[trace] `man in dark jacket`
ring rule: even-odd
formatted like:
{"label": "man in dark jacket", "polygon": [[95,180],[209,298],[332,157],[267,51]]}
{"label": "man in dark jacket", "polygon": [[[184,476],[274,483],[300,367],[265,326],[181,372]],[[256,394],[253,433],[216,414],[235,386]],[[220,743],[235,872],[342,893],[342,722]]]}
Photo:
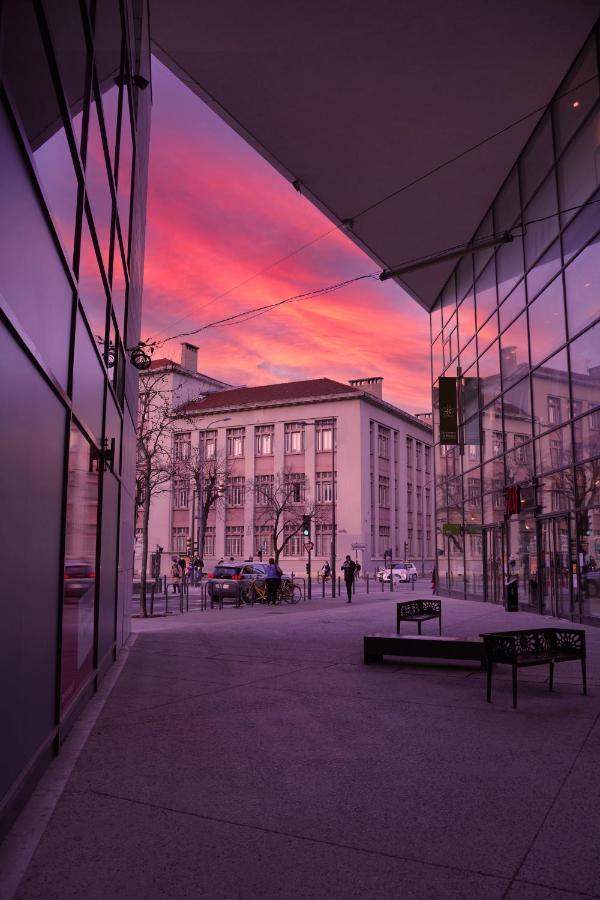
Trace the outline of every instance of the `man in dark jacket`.
{"label": "man in dark jacket", "polygon": [[344,577],[348,598],[347,603],[352,603],[352,593],[356,569],[356,563],[351,559],[350,555],[346,555],[345,560],[341,567],[341,568],[344,573]]}

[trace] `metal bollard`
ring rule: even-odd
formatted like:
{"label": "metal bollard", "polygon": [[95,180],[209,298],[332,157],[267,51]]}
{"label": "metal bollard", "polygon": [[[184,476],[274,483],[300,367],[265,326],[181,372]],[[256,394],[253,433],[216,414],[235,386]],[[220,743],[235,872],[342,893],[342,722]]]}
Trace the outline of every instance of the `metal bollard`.
{"label": "metal bollard", "polygon": [[325,594],[325,579],[323,578],[321,579],[322,589],[322,597],[324,600]]}
{"label": "metal bollard", "polygon": [[384,582],[382,577],[381,579],[381,591],[383,594],[384,590]]}
{"label": "metal bollard", "polygon": [[368,595],[369,593],[369,574],[367,571],[366,578],[366,591]]}
{"label": "metal bollard", "polygon": [[337,584],[338,596],[340,596],[341,590],[341,578],[338,574],[337,579]]}
{"label": "metal bollard", "polygon": [[415,579],[411,577],[412,589],[413,593],[415,589]]}
{"label": "metal bollard", "polygon": [[150,616],[153,616],[154,604],[155,585],[153,582],[151,590],[150,603]]}

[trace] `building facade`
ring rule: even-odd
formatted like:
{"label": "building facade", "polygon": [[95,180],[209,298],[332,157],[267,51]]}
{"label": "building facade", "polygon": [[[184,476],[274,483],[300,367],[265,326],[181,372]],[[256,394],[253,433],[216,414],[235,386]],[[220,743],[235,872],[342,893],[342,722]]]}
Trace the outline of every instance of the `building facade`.
{"label": "building facade", "polygon": [[[519,607],[577,620],[598,620],[600,613],[600,307],[600,98],[598,74],[598,35],[595,29],[560,86],[480,225],[473,241],[510,231],[512,242],[463,256],[432,309],[431,322],[436,471],[437,557],[441,588],[450,594],[503,603],[507,576],[519,578]],[[462,396],[462,441],[458,446],[440,444],[439,376],[459,377]]]}
{"label": "building facade", "polygon": [[145,4],[132,0],[85,4],[70,0],[5,0],[0,5],[0,346],[1,518],[0,541],[4,561],[1,597],[2,676],[0,683],[0,834],[6,829],[87,698],[129,634],[132,557],[137,375],[125,351],[139,341],[150,107],[148,21]]}
{"label": "building facade", "polygon": [[[222,498],[208,516],[204,555],[207,566],[221,558],[268,557],[273,552],[271,519],[264,497],[282,478],[291,488],[290,517],[307,508],[314,516],[312,527],[313,555],[317,568],[330,558],[334,518],[336,526],[336,557],[339,563],[348,552],[369,572],[382,563],[388,549],[396,561],[407,557],[429,574],[433,560],[433,469],[431,427],[381,399],[381,378],[356,380],[347,385],[326,379],[229,390],[209,394],[204,399],[183,405],[186,416],[174,429],[174,458],[184,460],[199,451],[201,458],[222,457],[226,470]],[[149,547],[160,545],[166,551],[162,567],[167,572],[170,553],[187,554],[190,540],[197,540],[198,506],[193,480],[177,477],[170,491],[152,501]],[[287,571],[304,572],[306,553],[301,533],[291,536],[280,559]]]}

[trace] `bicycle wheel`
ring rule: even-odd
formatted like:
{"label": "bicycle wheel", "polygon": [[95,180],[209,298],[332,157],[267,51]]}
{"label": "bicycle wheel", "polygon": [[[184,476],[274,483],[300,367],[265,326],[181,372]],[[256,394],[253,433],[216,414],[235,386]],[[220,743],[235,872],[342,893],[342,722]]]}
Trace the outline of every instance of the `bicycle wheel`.
{"label": "bicycle wheel", "polygon": [[292,583],[287,583],[282,589],[281,594],[284,601],[290,604],[295,604],[300,601],[302,594],[300,586]]}

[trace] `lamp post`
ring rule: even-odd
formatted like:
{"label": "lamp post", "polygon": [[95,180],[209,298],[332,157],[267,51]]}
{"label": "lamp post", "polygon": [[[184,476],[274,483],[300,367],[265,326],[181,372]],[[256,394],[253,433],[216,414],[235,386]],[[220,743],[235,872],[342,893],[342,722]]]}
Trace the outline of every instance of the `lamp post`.
{"label": "lamp post", "polygon": [[[211,429],[215,424],[230,421],[230,417],[224,417],[210,422],[203,428],[198,429],[199,438],[198,455],[199,470],[198,489],[197,536],[197,550],[199,557],[202,550],[202,559],[204,555],[204,528],[203,505],[204,481],[202,443],[201,435]],[[215,442],[215,456],[216,454],[216,440]]]}

